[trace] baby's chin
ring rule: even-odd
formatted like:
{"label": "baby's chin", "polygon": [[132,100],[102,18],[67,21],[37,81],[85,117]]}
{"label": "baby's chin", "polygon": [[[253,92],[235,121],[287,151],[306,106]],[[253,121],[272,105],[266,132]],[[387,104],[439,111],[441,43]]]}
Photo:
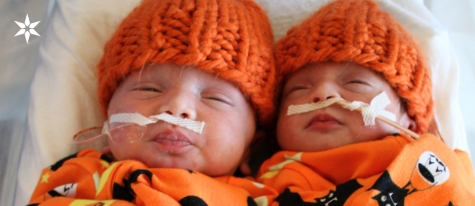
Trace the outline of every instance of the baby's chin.
{"label": "baby's chin", "polygon": [[219,166],[215,167],[212,167],[212,165],[206,164],[200,164],[196,162],[192,162],[187,160],[168,159],[164,160],[162,158],[162,161],[154,160],[147,160],[147,162],[141,161],[145,164],[150,168],[162,168],[183,169],[187,170],[191,173],[192,172],[197,172],[202,173],[208,176],[215,177],[227,175],[233,175],[236,168],[223,168]]}
{"label": "baby's chin", "polygon": [[195,150],[193,150],[183,153],[178,154],[172,153],[158,149],[152,146],[142,147],[140,151],[135,150],[135,152],[129,151],[128,150],[127,154],[123,153],[117,155],[124,155],[121,157],[115,157],[119,160],[129,159],[141,162],[151,169],[156,168],[164,168],[183,169],[196,172],[199,172],[212,177],[227,175],[232,175],[238,166],[231,168],[231,164],[224,164],[217,162],[208,162],[204,156]]}
{"label": "baby's chin", "polygon": [[291,140],[279,142],[281,149],[286,151],[305,152],[319,152],[329,150],[343,146],[352,143],[345,139],[338,139],[331,135],[318,135],[318,138],[313,135],[309,136],[301,136]]}
{"label": "baby's chin", "polygon": [[176,168],[192,170],[199,170],[198,163],[196,162],[190,161],[190,158],[176,156],[156,155],[150,155],[152,156],[147,156],[139,159],[137,160],[142,162],[151,168]]}

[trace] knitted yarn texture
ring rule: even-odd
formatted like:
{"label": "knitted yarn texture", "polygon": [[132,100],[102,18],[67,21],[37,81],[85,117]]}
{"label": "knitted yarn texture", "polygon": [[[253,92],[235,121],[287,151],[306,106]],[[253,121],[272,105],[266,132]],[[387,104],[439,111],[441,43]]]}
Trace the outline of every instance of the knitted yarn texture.
{"label": "knitted yarn texture", "polygon": [[261,121],[269,121],[274,108],[273,99],[275,83],[275,64],[272,52],[273,35],[268,18],[258,5],[251,0],[145,0],[126,17],[106,45],[104,50],[104,54],[98,65],[99,78],[98,83],[98,94],[101,105],[106,114],[110,99],[122,80],[134,71],[138,71],[149,64],[173,64],[187,66],[192,66],[229,81],[238,87],[243,94],[248,96]]}
{"label": "knitted yarn texture", "polygon": [[279,68],[277,81],[282,81],[290,74],[307,64],[330,61],[339,62],[353,62],[374,70],[382,75],[407,105],[407,114],[414,119],[417,125],[415,132],[421,134],[426,132],[433,118],[432,84],[429,70],[426,65],[424,56],[418,49],[416,43],[408,32],[387,13],[379,9],[376,3],[370,0],[337,0],[323,7],[299,25],[290,29],[287,34],[277,44],[275,50],[276,62]]}

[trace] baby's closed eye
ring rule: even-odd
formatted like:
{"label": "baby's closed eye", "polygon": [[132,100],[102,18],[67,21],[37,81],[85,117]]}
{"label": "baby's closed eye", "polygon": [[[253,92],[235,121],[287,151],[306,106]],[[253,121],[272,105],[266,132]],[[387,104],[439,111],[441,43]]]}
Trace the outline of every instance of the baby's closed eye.
{"label": "baby's closed eye", "polygon": [[165,89],[161,86],[157,84],[153,83],[142,82],[142,83],[135,85],[132,88],[131,86],[131,91],[133,95],[137,98],[142,99],[146,99],[153,98],[159,96],[161,96],[165,91]]}
{"label": "baby's closed eye", "polygon": [[234,105],[232,98],[228,96],[223,93],[214,91],[207,91],[201,93],[201,97],[205,103],[207,103],[211,105],[212,106],[218,106],[221,104],[232,106]]}
{"label": "baby's closed eye", "polygon": [[347,83],[361,84],[365,84],[369,85],[369,84],[366,80],[358,79],[354,79],[352,80],[351,80]]}
{"label": "baby's closed eye", "polygon": [[136,91],[153,92],[158,92],[162,93],[165,90],[162,84],[152,81],[143,81],[139,82],[134,85],[133,84],[132,90]]}
{"label": "baby's closed eye", "polygon": [[140,91],[156,92],[162,92],[162,91],[156,88],[150,87],[141,87],[134,89]]}
{"label": "baby's closed eye", "polygon": [[375,90],[374,84],[370,81],[366,79],[351,79],[347,81],[346,81],[345,85],[344,83],[345,88],[351,91],[358,93],[364,93],[372,91],[374,88]]}
{"label": "baby's closed eye", "polygon": [[300,85],[292,85],[285,88],[283,92],[283,97],[286,97],[290,95],[296,95],[297,93],[301,93],[306,91],[307,90],[311,88],[310,86],[302,85],[298,84]]}

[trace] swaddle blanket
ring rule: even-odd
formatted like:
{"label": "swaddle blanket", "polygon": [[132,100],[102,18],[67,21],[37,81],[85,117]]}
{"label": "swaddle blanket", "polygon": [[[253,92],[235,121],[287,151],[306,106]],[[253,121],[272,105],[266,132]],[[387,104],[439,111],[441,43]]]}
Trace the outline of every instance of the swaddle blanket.
{"label": "swaddle blanket", "polygon": [[266,197],[269,205],[399,205],[473,205],[475,201],[475,181],[472,166],[467,154],[458,150],[453,151],[433,135],[425,134],[415,141],[404,135],[386,137],[382,140],[355,144],[319,152],[297,152],[281,151],[265,162],[259,172],[256,180],[275,189],[281,194],[277,197]]}
{"label": "swaddle blanket", "polygon": [[263,205],[298,205],[303,204],[318,205],[472,205],[475,201],[475,179],[471,163],[466,153],[458,150],[453,151],[433,135],[425,134],[415,141],[406,135],[396,136],[388,136],[381,140],[355,144],[319,152],[298,152],[282,151],[276,154],[262,165],[256,180],[264,185],[255,182],[250,179],[227,176],[212,178],[191,170],[162,168],[151,169],[139,162],[132,160],[113,162],[110,157],[91,149],[87,149],[63,159],[43,171],[30,201],[30,205],[92,205],[100,204],[107,205]]}
{"label": "swaddle blanket", "polygon": [[275,191],[271,189],[247,179],[228,176],[213,178],[191,170],[166,168],[152,169],[137,161],[130,160],[113,162],[110,157],[91,149],[86,149],[76,154],[66,157],[50,167],[43,170],[40,178],[30,201],[30,205],[153,205],[256,205],[251,196],[276,195]]}

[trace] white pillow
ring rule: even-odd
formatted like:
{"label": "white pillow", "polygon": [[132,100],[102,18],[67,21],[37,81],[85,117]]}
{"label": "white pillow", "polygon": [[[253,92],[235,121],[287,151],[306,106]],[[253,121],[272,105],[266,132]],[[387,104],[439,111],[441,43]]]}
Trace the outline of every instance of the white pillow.
{"label": "white pillow", "polygon": [[[26,205],[39,178],[41,170],[62,158],[78,151],[84,146],[74,145],[71,140],[73,135],[80,130],[89,127],[102,125],[104,120],[96,95],[97,83],[96,66],[103,53],[104,44],[111,36],[122,19],[138,4],[140,0],[79,0],[75,1],[67,0],[56,0],[48,25],[47,33],[41,35],[40,55],[34,79],[32,83],[29,109],[28,114],[29,134],[25,138],[21,156],[15,199],[15,205]],[[92,145],[87,145],[100,149],[104,141]]]}
{"label": "white pillow", "polygon": [[105,43],[111,36],[120,22],[140,2],[136,0],[103,0],[99,1],[89,0],[74,1],[66,0],[58,0],[53,11],[48,31],[44,36],[44,41],[40,48],[40,55],[41,61],[38,67],[32,84],[31,101],[29,115],[30,130],[33,138],[42,149],[41,154],[46,166],[67,155],[77,151],[79,147],[71,142],[72,136],[81,129],[96,126],[102,126],[104,119],[98,101],[96,93],[97,87],[97,72],[96,66],[102,55]]}
{"label": "white pillow", "polygon": [[[138,4],[140,0],[57,0],[50,19],[48,33],[42,35],[42,44],[40,48],[40,59],[32,85],[29,115],[30,141],[26,141],[20,165],[16,202],[24,206],[38,179],[41,169],[72,153],[77,152],[80,148],[71,142],[72,136],[80,130],[89,127],[102,125],[104,120],[96,96],[97,83],[96,66],[102,55],[104,46],[122,19]],[[436,118],[445,141],[451,148],[458,147],[467,151],[466,137],[458,100],[458,66],[446,32],[437,22],[421,1],[407,0],[382,0],[377,2],[382,9],[387,11],[420,41],[421,48],[427,55],[432,71]],[[276,41],[283,36],[290,27],[300,22],[329,1],[301,0],[256,0],[269,14]],[[104,142],[99,142],[93,146],[99,149]]]}

